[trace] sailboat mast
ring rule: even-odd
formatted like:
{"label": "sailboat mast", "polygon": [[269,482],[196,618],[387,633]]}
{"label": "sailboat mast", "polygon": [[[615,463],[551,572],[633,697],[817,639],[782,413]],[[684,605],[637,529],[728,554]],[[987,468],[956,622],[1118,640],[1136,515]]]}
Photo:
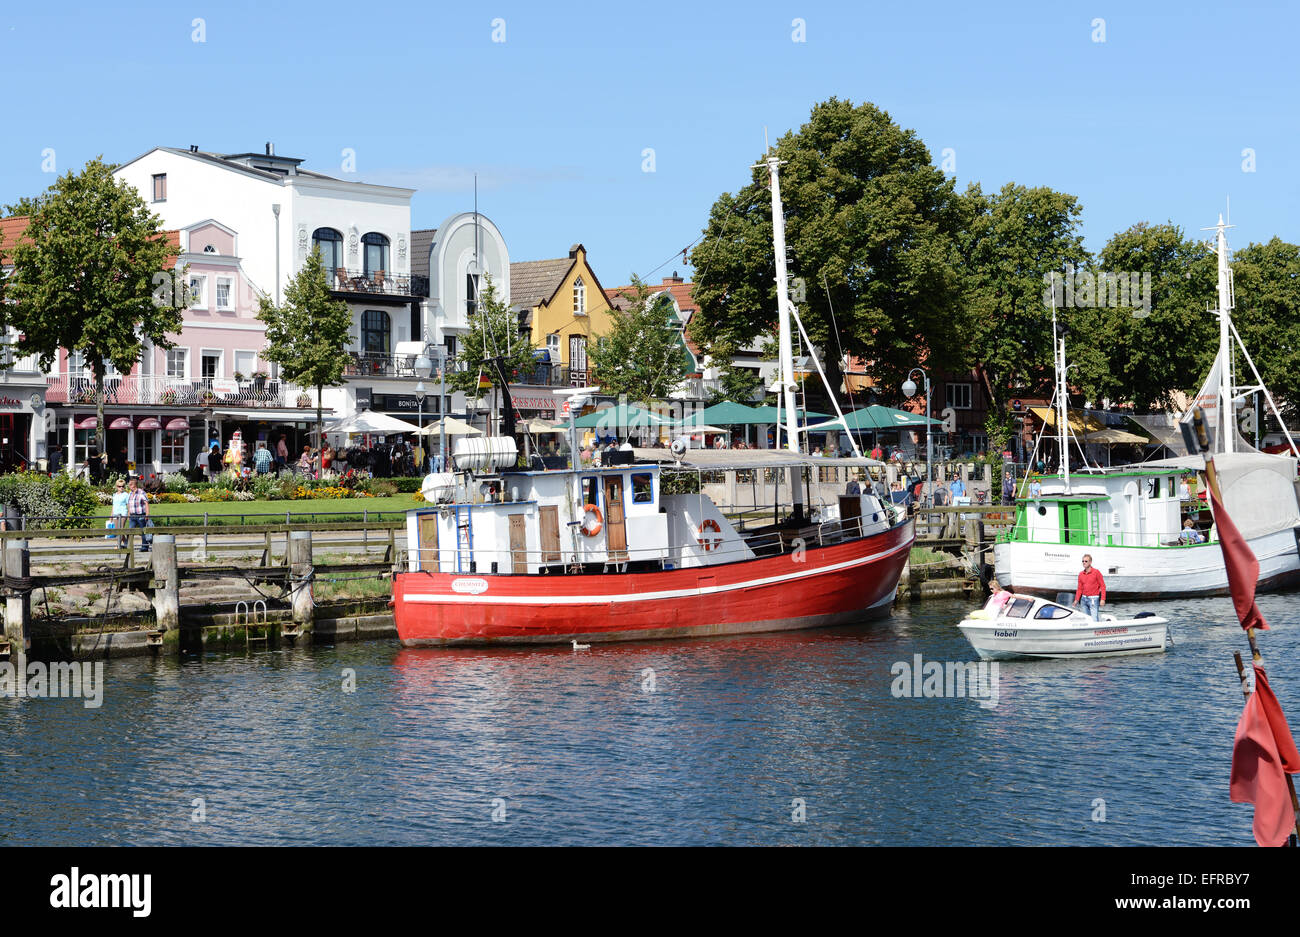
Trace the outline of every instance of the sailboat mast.
{"label": "sailboat mast", "polygon": [[766,159],[770,180],[779,328],[779,357],[782,391],[786,413],[786,446],[789,451],[800,452],[793,369],[791,328],[789,308],[784,221],[779,179],[779,158],[775,155],[769,155]]}
{"label": "sailboat mast", "polygon": [[1068,432],[1068,401],[1066,390],[1065,337],[1058,337],[1056,316],[1055,293],[1053,288],[1053,331],[1054,357],[1057,387],[1056,391],[1057,405],[1058,445],[1065,494],[1071,494],[1069,467]]}
{"label": "sailboat mast", "polygon": [[1232,351],[1230,343],[1230,318],[1231,298],[1230,279],[1224,218],[1220,214],[1217,229],[1218,285],[1220,332],[1220,409],[1217,435],[1221,441],[1220,452],[1233,452],[1235,443],[1235,412],[1233,400]]}

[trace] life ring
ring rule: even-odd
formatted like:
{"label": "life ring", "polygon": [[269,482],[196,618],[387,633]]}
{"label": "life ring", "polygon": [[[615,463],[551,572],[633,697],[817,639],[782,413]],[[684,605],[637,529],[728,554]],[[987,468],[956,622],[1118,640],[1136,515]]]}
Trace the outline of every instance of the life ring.
{"label": "life ring", "polygon": [[[700,525],[697,540],[701,547],[706,551],[711,551],[721,546],[722,542],[721,529],[717,522],[712,519],[706,519]],[[704,537],[704,532],[710,530],[719,535],[717,537],[711,538]]]}
{"label": "life ring", "polygon": [[579,529],[583,535],[589,537],[595,537],[600,533],[603,527],[603,516],[598,506],[592,503],[588,503],[583,506],[584,515],[590,514],[595,516],[596,521],[593,529],[588,527],[586,515]]}

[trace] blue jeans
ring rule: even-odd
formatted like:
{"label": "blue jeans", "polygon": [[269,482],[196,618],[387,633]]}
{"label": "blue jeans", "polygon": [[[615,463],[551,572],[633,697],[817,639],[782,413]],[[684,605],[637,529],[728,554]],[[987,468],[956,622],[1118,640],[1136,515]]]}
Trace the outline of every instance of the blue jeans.
{"label": "blue jeans", "polygon": [[1081,596],[1080,605],[1083,611],[1088,614],[1095,621],[1099,620],[1100,597],[1096,595],[1091,596]]}
{"label": "blue jeans", "polygon": [[[143,529],[148,527],[149,523],[149,519],[147,515],[141,514],[134,514],[130,516],[130,526],[132,529],[139,528]],[[152,535],[144,534],[141,537],[141,544],[140,549],[150,549],[153,537]]]}

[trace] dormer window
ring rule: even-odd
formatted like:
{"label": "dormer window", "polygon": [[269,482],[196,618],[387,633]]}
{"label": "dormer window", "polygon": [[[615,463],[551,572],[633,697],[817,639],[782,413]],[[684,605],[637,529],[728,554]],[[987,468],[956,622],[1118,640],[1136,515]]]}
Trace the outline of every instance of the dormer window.
{"label": "dormer window", "polygon": [[583,278],[579,277],[574,281],[573,294],[573,312],[575,316],[586,316],[586,311],[585,295],[586,290]]}
{"label": "dormer window", "polygon": [[211,244],[208,244],[203,249],[203,253],[214,254],[216,253],[215,247]]}

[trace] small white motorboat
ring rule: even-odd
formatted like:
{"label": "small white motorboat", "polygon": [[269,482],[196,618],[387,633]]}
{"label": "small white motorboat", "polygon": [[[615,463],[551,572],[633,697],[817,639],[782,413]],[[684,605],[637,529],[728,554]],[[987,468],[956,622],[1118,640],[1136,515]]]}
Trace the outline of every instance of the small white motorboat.
{"label": "small white motorboat", "polygon": [[958,626],[982,659],[1033,658],[1086,658],[1164,652],[1166,645],[1168,620],[1147,612],[1123,619],[1105,613],[1096,621],[1079,609],[1038,597],[1014,595],[998,609],[972,611]]}

